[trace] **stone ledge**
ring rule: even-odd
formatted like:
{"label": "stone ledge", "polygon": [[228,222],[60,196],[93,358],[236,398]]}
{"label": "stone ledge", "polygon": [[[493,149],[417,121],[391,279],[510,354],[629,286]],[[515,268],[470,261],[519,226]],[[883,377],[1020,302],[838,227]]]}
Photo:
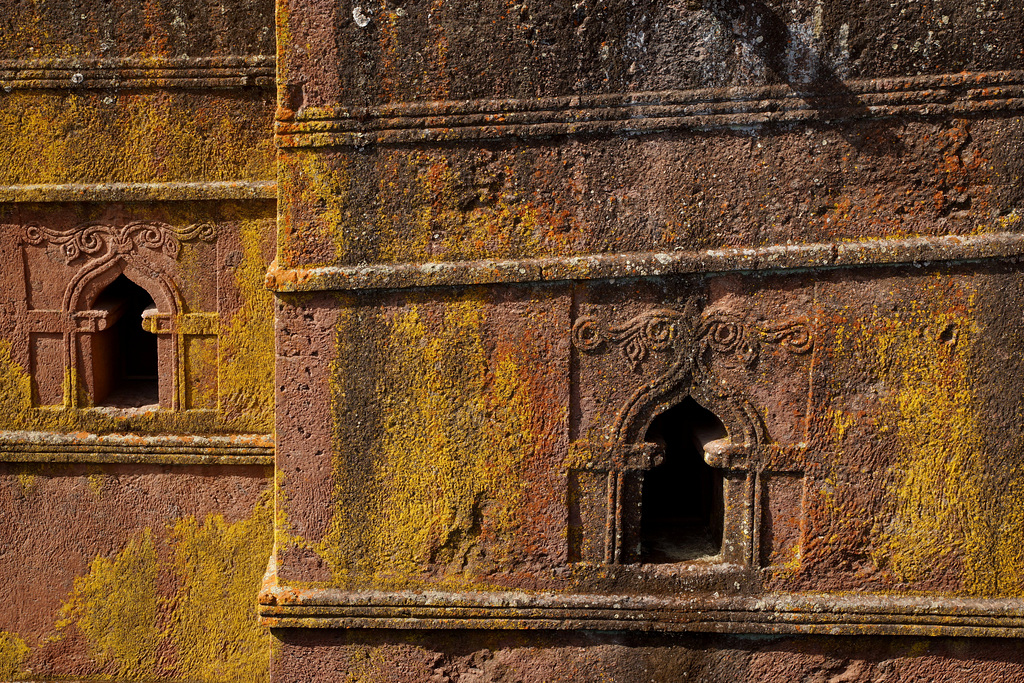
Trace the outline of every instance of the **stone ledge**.
{"label": "stone ledge", "polygon": [[2,431],[0,435],[0,462],[97,463],[167,464],[180,465],[222,465],[226,464],[249,465],[274,465],[274,443],[272,435],[188,436],[144,436],[129,434],[56,433],[29,431]]}
{"label": "stone ledge", "polygon": [[409,592],[344,591],[325,589],[293,589],[272,584],[261,593],[260,617],[263,624],[272,628],[507,629],[680,631],[765,634],[883,635],[1024,637],[1024,600],[833,593],[774,593],[746,596],[727,596],[705,593],[684,597],[661,598],[644,596],[501,592],[458,593],[437,591]]}
{"label": "stone ledge", "polygon": [[230,89],[246,87],[274,88],[276,58],[272,55],[237,55],[233,56],[202,57],[93,58],[14,59],[0,60],[0,92],[27,90],[166,89]]}
{"label": "stone ledge", "polygon": [[943,236],[716,249],[703,251],[643,252],[520,259],[387,264],[287,269],[272,264],[266,276],[266,287],[277,292],[302,292],[344,290],[397,289],[427,287],[639,278],[702,273],[787,271],[806,269],[825,269],[888,265],[928,265],[934,262],[963,262],[1016,257],[1024,254],[1024,234],[1001,232],[962,236]]}
{"label": "stone ledge", "polygon": [[898,116],[958,116],[1024,110],[1024,71],[972,72],[856,80],[838,83],[808,84],[801,89],[787,85],[749,86],[515,99],[483,99],[459,101],[402,102],[370,107],[329,107],[294,111],[279,109],[275,135],[280,148],[348,146],[518,138],[535,138],[581,134],[643,134],[677,130],[701,131],[766,125],[890,118]]}
{"label": "stone ledge", "polygon": [[49,184],[0,186],[0,203],[68,203],[91,202],[178,202],[240,200],[277,200],[277,185],[275,181],[237,181],[202,181],[180,182],[71,184]]}

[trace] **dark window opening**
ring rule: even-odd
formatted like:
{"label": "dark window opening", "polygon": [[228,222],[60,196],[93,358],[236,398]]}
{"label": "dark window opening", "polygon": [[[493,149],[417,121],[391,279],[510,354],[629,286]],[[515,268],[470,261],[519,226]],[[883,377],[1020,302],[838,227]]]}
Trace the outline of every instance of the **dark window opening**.
{"label": "dark window opening", "polygon": [[712,557],[721,553],[723,532],[723,482],[721,472],[709,466],[704,459],[704,444],[727,436],[726,430],[719,418],[688,396],[684,401],[657,417],[648,430],[645,440],[663,445],[666,454],[663,463],[645,473],[642,494],[641,521],[641,561],[648,563],[670,563]]}
{"label": "dark window opening", "polygon": [[106,322],[103,330],[93,335],[92,348],[93,384],[93,403],[98,406],[126,408],[158,404],[159,397],[157,336],[142,328],[143,311],[155,308],[152,297],[143,289],[121,274],[100,295],[93,306],[94,310],[104,315]]}

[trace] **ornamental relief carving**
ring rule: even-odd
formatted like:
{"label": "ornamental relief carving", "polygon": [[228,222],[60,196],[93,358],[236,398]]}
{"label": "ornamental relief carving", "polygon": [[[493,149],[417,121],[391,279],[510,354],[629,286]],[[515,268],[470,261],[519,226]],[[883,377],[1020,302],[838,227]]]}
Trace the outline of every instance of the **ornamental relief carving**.
{"label": "ornamental relief carving", "polygon": [[605,325],[594,316],[586,315],[577,319],[572,330],[572,340],[577,349],[587,353],[597,352],[606,344],[616,347],[623,355],[632,370],[637,371],[651,352],[669,352],[684,356],[683,360],[696,369],[707,372],[708,352],[718,354],[728,366],[752,366],[758,359],[763,343],[777,344],[784,350],[794,354],[805,354],[813,348],[808,326],[803,319],[792,319],[776,322],[746,323],[736,316],[722,311],[701,312],[696,301],[692,300],[682,309],[666,307],[649,310],[619,324]]}
{"label": "ornamental relief carving", "polygon": [[761,421],[742,388],[705,381],[713,374],[712,363],[717,362],[726,367],[751,369],[755,366],[765,345],[773,345],[790,354],[800,355],[809,353],[814,348],[809,323],[803,318],[750,322],[726,311],[704,309],[703,302],[694,296],[681,307],[664,306],[651,309],[620,323],[607,323],[592,315],[581,316],[574,323],[571,334],[572,343],[581,353],[594,354],[617,350],[633,372],[639,372],[652,353],[666,354],[671,362],[667,370],[654,379],[639,386],[619,410],[612,426],[615,441],[622,443],[634,442],[651,405],[671,392],[682,390],[691,391],[706,385],[742,426],[742,440],[753,445],[766,439]]}
{"label": "ornamental relief carving", "polygon": [[181,243],[194,240],[212,242],[217,235],[213,224],[201,223],[178,228],[162,222],[146,221],[133,221],[123,225],[96,223],[84,224],[66,231],[59,231],[37,225],[28,225],[22,238],[25,243],[36,246],[52,246],[48,253],[67,266],[80,259],[97,260],[112,256],[136,253],[141,249],[147,249],[177,260]]}

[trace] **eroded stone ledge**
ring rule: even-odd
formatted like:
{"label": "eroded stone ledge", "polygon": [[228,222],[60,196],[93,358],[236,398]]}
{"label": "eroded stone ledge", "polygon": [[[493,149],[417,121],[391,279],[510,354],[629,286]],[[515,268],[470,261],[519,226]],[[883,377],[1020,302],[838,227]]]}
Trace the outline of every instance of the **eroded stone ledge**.
{"label": "eroded stone ledge", "polygon": [[241,200],[276,200],[277,186],[276,181],[210,181],[135,183],[53,184],[0,186],[0,203],[62,203],[85,202],[178,202]]}
{"label": "eroded stone ledge", "polygon": [[978,235],[923,237],[718,249],[703,251],[642,252],[507,260],[490,260],[389,264],[288,269],[272,264],[266,276],[266,287],[279,292],[302,292],[332,290],[359,290],[631,278],[700,273],[783,271],[905,264],[924,265],[934,262],[953,262],[1016,257],[1024,253],[1024,234],[1002,232]]}
{"label": "eroded stone ledge", "polygon": [[460,593],[437,591],[347,591],[323,589],[294,589],[271,584],[261,595],[260,615],[264,624],[272,628],[511,629],[683,631],[730,633],[1019,637],[1024,636],[1024,599],[983,599],[877,594],[809,593],[774,593],[746,596],[730,596],[708,593],[676,597],[503,592]]}
{"label": "eroded stone ledge", "polygon": [[295,111],[280,109],[276,126],[277,144],[283,148],[291,148],[513,138],[529,138],[577,134],[638,134],[680,129],[697,131],[784,123],[826,122],[899,116],[957,116],[1002,111],[1016,111],[1024,107],[1024,72],[1015,70],[856,80],[801,89],[787,85],[777,85],[618,93],[605,95],[394,103],[373,107],[324,107]]}
{"label": "eroded stone ledge", "polygon": [[101,463],[174,464],[179,465],[214,464],[273,465],[274,441],[271,435],[253,434],[222,436],[174,436],[170,435],[146,436],[131,434],[95,434],[80,432],[66,434],[32,431],[1,431],[0,436],[0,462]]}

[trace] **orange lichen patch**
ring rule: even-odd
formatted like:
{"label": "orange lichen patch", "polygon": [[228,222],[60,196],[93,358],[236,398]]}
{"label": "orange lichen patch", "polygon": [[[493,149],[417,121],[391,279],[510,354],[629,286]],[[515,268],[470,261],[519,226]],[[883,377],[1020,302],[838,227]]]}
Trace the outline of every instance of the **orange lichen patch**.
{"label": "orange lichen patch", "polygon": [[429,79],[431,83],[431,95],[434,99],[443,100],[448,98],[451,86],[451,76],[448,70],[448,61],[449,43],[444,24],[438,19],[444,15],[444,0],[432,0],[431,9],[428,13],[431,43],[427,50],[430,62],[428,71],[433,77]]}
{"label": "orange lichen patch", "polygon": [[398,93],[398,87],[403,80],[399,69],[397,65],[399,52],[398,45],[399,36],[396,30],[396,22],[399,17],[393,8],[389,9],[386,2],[381,2],[378,12],[379,17],[377,24],[379,28],[378,41],[381,56],[378,77],[381,93],[386,101],[393,101]]}
{"label": "orange lichen patch", "polygon": [[980,331],[973,312],[974,293],[936,278],[931,287],[936,304],[915,303],[910,311],[876,321],[870,335],[855,341],[857,352],[874,356],[881,373],[880,380],[887,389],[879,424],[894,429],[899,456],[891,476],[886,511],[878,528],[873,559],[900,581],[923,586],[937,574],[960,572],[963,591],[976,596],[1020,595],[1024,589],[1020,576],[1024,575],[1024,478],[1019,469],[994,460],[984,441],[971,367],[974,340]]}
{"label": "orange lichen patch", "polygon": [[[792,203],[781,200],[774,189],[761,194],[765,179],[752,183],[756,201],[739,206],[735,200],[721,204],[722,216],[755,216],[769,228],[785,233],[795,226],[813,239],[861,239],[869,235],[880,237],[901,237],[970,230],[978,223],[981,231],[992,212],[995,187],[1008,181],[993,171],[992,158],[1001,156],[991,147],[993,138],[984,125],[960,118],[937,128],[908,124],[887,129],[883,126],[864,128],[858,145],[848,140],[823,139],[809,145],[806,158],[783,140],[783,148],[765,145],[780,155],[774,159],[763,157],[751,166],[751,181],[756,174],[777,176],[779,160],[797,164],[792,168],[793,186],[802,188],[791,196]],[[680,209],[680,215],[686,223],[699,219],[701,212],[692,202]],[[905,152],[879,166],[879,153],[891,154],[894,149]],[[813,179],[814,187],[804,188],[807,179]],[[983,131],[972,137],[975,125]],[[701,197],[712,194],[706,188]],[[810,201],[796,203],[805,196]]]}
{"label": "orange lichen patch", "polygon": [[491,190],[491,186],[515,175],[511,159],[475,179],[473,187],[457,174],[446,157],[427,153],[390,152],[381,160],[378,193],[390,200],[380,205],[376,221],[381,246],[380,259],[387,262],[504,258],[548,255],[563,250],[565,245],[578,237],[572,218],[568,211],[518,198],[502,188]]}
{"label": "orange lichen patch", "polygon": [[[525,467],[537,447],[534,411],[515,352],[489,354],[484,343],[485,308],[477,301],[453,299],[438,308],[412,304],[396,312],[388,324],[390,339],[387,368],[376,389],[384,419],[379,456],[365,483],[373,508],[356,517],[344,508],[336,509],[329,534],[316,550],[328,561],[337,584],[370,582],[377,586],[409,586],[428,580],[455,586],[475,586],[518,553],[516,536],[521,525],[526,484]],[[365,549],[360,556],[349,551],[354,545]]]}
{"label": "orange lichen patch", "polygon": [[270,265],[264,277],[264,286],[269,289],[274,290],[286,290],[290,287],[300,284],[310,279],[313,275],[312,269],[295,269],[281,268],[276,258]]}
{"label": "orange lichen patch", "polygon": [[934,196],[934,209],[943,215],[956,210],[970,209],[983,215],[988,213],[989,205],[988,198],[991,193],[989,168],[991,163],[972,142],[969,121],[961,119],[954,122],[954,126],[935,137],[941,146],[941,159],[937,165],[936,173],[941,177],[939,187]]}
{"label": "orange lichen patch", "polygon": [[106,104],[99,94],[72,94],[56,97],[17,92],[0,97],[0,136],[4,141],[5,153],[0,161],[0,185],[55,183],[274,179],[272,138],[267,133],[272,122],[272,107],[263,98],[207,97],[199,108],[187,94],[163,93],[159,95],[122,93]]}
{"label": "orange lichen patch", "polygon": [[146,43],[146,52],[155,55],[164,55],[169,53],[168,27],[170,20],[161,4],[155,0],[144,0],[143,7],[144,24],[146,28],[146,33],[149,37]]}
{"label": "orange lichen patch", "polygon": [[165,535],[148,528],[137,533],[114,558],[96,557],[85,576],[78,577],[56,625],[56,640],[63,638],[72,627],[78,630],[89,644],[90,652],[103,680],[151,680],[162,679],[248,683],[269,679],[270,633],[259,625],[253,608],[271,548],[272,530],[272,505],[269,492],[260,499],[250,517],[229,524],[221,515],[211,515],[201,522],[191,516],[177,520]]}
{"label": "orange lichen patch", "polygon": [[[381,149],[374,156],[296,151],[283,154],[279,189],[282,199],[277,259],[282,268],[307,268],[340,264],[442,261],[541,256],[564,252],[581,238],[574,212],[546,194],[527,194],[518,186],[516,166],[530,162],[511,151],[501,158],[483,155],[475,172],[456,171],[461,165],[440,152]],[[373,192],[356,193],[359,188]]]}

